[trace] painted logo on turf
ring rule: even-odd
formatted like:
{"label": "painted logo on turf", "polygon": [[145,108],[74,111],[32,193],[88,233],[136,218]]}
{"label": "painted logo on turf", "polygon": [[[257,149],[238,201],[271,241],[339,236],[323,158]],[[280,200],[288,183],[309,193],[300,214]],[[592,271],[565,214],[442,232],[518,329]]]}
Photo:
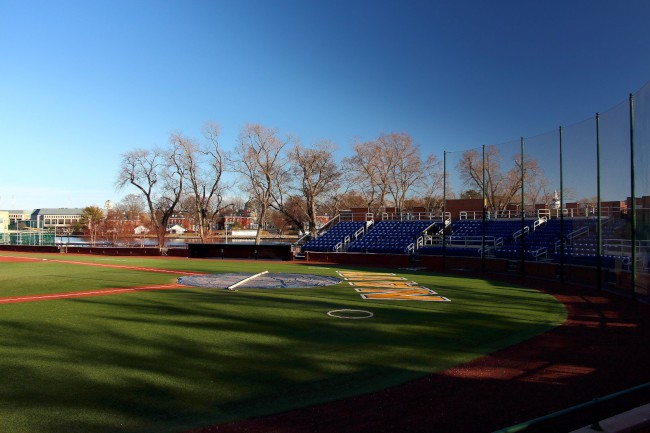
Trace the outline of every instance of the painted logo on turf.
{"label": "painted logo on turf", "polygon": [[352,286],[353,286],[363,299],[382,300],[400,300],[434,302],[450,302],[450,299],[440,296],[434,291],[420,285],[416,282],[408,280],[393,273],[366,272],[352,271],[338,271],[337,273]]}

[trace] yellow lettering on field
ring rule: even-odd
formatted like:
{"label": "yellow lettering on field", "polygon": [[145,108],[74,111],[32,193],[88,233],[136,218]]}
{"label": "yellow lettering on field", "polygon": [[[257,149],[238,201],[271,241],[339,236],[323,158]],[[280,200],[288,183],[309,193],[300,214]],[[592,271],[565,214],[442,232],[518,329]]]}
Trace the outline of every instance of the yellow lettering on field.
{"label": "yellow lettering on field", "polygon": [[346,277],[345,280],[348,281],[402,281],[406,280],[406,278],[397,276],[378,276],[374,277]]}
{"label": "yellow lettering on field", "polygon": [[408,295],[427,295],[436,294],[436,292],[426,288],[420,287],[416,287],[411,289],[385,289],[380,291],[371,289],[354,289],[360,293],[376,293],[385,294]]}
{"label": "yellow lettering on field", "polygon": [[349,284],[353,286],[364,287],[390,288],[395,288],[393,287],[402,288],[407,288],[417,286],[417,283],[412,281],[401,281],[397,282],[385,281],[371,281],[367,282],[349,282]]}
{"label": "yellow lettering on field", "polygon": [[390,294],[378,293],[373,294],[364,294],[360,296],[364,299],[375,300],[405,300],[414,301],[437,302],[450,302],[450,299],[440,296],[431,296],[413,295],[415,296],[407,295]]}
{"label": "yellow lettering on field", "polygon": [[347,281],[350,285],[355,287],[355,291],[358,292],[363,299],[378,300],[403,300],[433,302],[450,302],[450,299],[439,295],[434,291],[425,287],[419,286],[417,282],[410,281],[393,273],[353,271],[338,271],[338,274]]}
{"label": "yellow lettering on field", "polygon": [[395,276],[395,274],[393,273],[370,272],[354,271],[339,271],[339,274],[344,277],[360,277],[365,276],[369,277],[380,276]]}

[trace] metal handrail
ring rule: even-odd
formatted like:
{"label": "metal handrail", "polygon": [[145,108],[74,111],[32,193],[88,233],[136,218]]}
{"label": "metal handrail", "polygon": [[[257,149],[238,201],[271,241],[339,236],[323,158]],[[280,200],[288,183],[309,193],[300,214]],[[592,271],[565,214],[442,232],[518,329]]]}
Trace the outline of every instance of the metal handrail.
{"label": "metal handrail", "polygon": [[595,398],[588,402],[586,402],[549,414],[496,431],[493,433],[513,433],[522,431],[532,426],[564,416],[582,409],[595,408],[592,417],[591,429],[598,431],[602,431],[600,424],[601,418],[599,415],[600,411],[598,409],[600,404],[645,388],[650,388],[650,381],[646,383],[624,390],[603,397]]}

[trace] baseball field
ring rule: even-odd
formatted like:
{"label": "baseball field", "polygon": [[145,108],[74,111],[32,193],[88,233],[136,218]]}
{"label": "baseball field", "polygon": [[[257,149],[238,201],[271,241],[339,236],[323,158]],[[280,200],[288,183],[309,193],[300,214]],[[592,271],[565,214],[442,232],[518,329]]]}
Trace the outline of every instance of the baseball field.
{"label": "baseball field", "polygon": [[[15,432],[178,432],[295,409],[377,391],[456,366],[539,335],[565,322],[567,309],[553,297],[538,291],[487,280],[433,274],[416,269],[393,270],[275,262],[193,259],[85,256],[0,252],[0,430]],[[196,287],[179,283],[179,277],[228,274],[254,275],[266,271],[270,274],[304,274],[337,278],[339,282],[330,286],[257,288],[253,282],[229,291],[221,287]]]}

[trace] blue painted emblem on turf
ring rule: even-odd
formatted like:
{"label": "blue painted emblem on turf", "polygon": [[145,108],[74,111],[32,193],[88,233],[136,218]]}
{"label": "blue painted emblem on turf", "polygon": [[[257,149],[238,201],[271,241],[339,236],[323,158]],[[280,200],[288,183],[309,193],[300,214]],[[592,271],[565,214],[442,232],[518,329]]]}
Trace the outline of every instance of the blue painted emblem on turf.
{"label": "blue painted emblem on turf", "polygon": [[[267,273],[256,276],[258,274],[244,273],[225,273],[223,274],[216,274],[184,276],[178,279],[179,284],[197,287],[214,288],[226,289],[236,285],[238,289],[247,288],[270,289],[301,288],[322,287],[338,284],[341,280],[335,277],[306,274],[278,273]],[[239,283],[245,279],[250,279],[240,284]]]}

